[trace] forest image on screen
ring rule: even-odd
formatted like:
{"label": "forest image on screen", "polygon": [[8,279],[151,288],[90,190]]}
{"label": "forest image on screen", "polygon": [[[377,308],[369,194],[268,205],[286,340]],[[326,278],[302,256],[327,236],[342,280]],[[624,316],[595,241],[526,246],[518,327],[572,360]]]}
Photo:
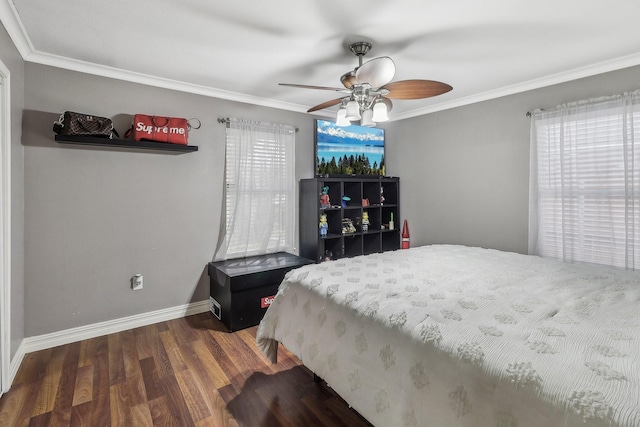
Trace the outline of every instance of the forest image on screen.
{"label": "forest image on screen", "polygon": [[384,150],[384,129],[372,128],[354,125],[341,127],[330,121],[316,120],[316,172],[318,176],[337,175],[385,175]]}

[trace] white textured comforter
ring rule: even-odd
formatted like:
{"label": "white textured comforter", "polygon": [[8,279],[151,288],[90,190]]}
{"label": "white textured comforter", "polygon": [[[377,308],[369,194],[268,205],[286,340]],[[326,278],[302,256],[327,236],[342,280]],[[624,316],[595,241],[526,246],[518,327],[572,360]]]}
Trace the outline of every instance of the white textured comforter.
{"label": "white textured comforter", "polygon": [[376,426],[494,426],[498,427],[553,426],[640,426],[640,276],[637,272],[568,264],[531,256],[462,246],[437,245],[346,259],[302,267],[289,273],[260,325],[256,343],[274,363],[278,342],[282,343]]}

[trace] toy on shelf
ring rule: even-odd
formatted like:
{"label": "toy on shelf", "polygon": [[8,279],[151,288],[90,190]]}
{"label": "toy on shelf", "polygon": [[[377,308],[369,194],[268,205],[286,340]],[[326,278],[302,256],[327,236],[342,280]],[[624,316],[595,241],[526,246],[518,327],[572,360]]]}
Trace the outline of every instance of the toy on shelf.
{"label": "toy on shelf", "polygon": [[327,218],[326,214],[322,214],[320,217],[319,228],[321,238],[325,238],[327,236],[328,230],[328,225]]}
{"label": "toy on shelf", "polygon": [[352,201],[350,200],[352,199],[348,196],[343,196],[342,199],[342,207],[345,208],[347,207],[348,202]]}
{"label": "toy on shelf", "polygon": [[362,218],[362,231],[364,232],[368,232],[368,228],[370,223],[369,220],[368,212],[367,211],[363,211]]}
{"label": "toy on shelf", "polygon": [[353,224],[352,220],[349,218],[345,218],[343,219],[342,220],[342,231],[343,235],[356,233],[357,230]]}
{"label": "toy on shelf", "polygon": [[322,192],[320,196],[320,204],[322,209],[331,208],[329,193],[328,195],[329,188],[328,186],[324,186],[323,188],[322,186]]}

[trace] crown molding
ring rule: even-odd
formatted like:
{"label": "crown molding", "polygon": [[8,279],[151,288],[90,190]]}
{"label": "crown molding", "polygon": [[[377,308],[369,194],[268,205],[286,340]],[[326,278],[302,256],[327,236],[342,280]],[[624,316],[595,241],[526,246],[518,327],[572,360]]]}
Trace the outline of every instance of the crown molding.
{"label": "crown molding", "polygon": [[612,60],[602,62],[551,75],[536,79],[531,80],[470,96],[452,100],[394,115],[393,120],[400,120],[410,118],[472,104],[528,91],[597,75],[622,69],[640,65],[640,54],[634,54]]}
{"label": "crown molding", "polygon": [[29,62],[110,78],[162,88],[227,100],[261,106],[298,112],[305,112],[307,107],[297,104],[289,103],[206,86],[151,75],[93,63],[35,51],[27,56],[25,60]]}
{"label": "crown molding", "polygon": [[34,51],[34,47],[19,16],[14,4],[12,0],[8,0],[4,1],[0,1],[0,20],[5,28],[21,56],[25,60],[30,53]]}

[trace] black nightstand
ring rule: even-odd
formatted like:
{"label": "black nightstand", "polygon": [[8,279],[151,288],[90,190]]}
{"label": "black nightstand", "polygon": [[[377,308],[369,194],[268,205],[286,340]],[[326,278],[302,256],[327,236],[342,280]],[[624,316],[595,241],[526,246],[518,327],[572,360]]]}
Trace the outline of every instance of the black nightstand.
{"label": "black nightstand", "polygon": [[213,314],[225,324],[232,332],[252,326],[258,325],[277,291],[286,273],[291,270],[314,262],[304,258],[284,252],[279,253],[208,263],[208,273],[210,277],[210,308]]}

